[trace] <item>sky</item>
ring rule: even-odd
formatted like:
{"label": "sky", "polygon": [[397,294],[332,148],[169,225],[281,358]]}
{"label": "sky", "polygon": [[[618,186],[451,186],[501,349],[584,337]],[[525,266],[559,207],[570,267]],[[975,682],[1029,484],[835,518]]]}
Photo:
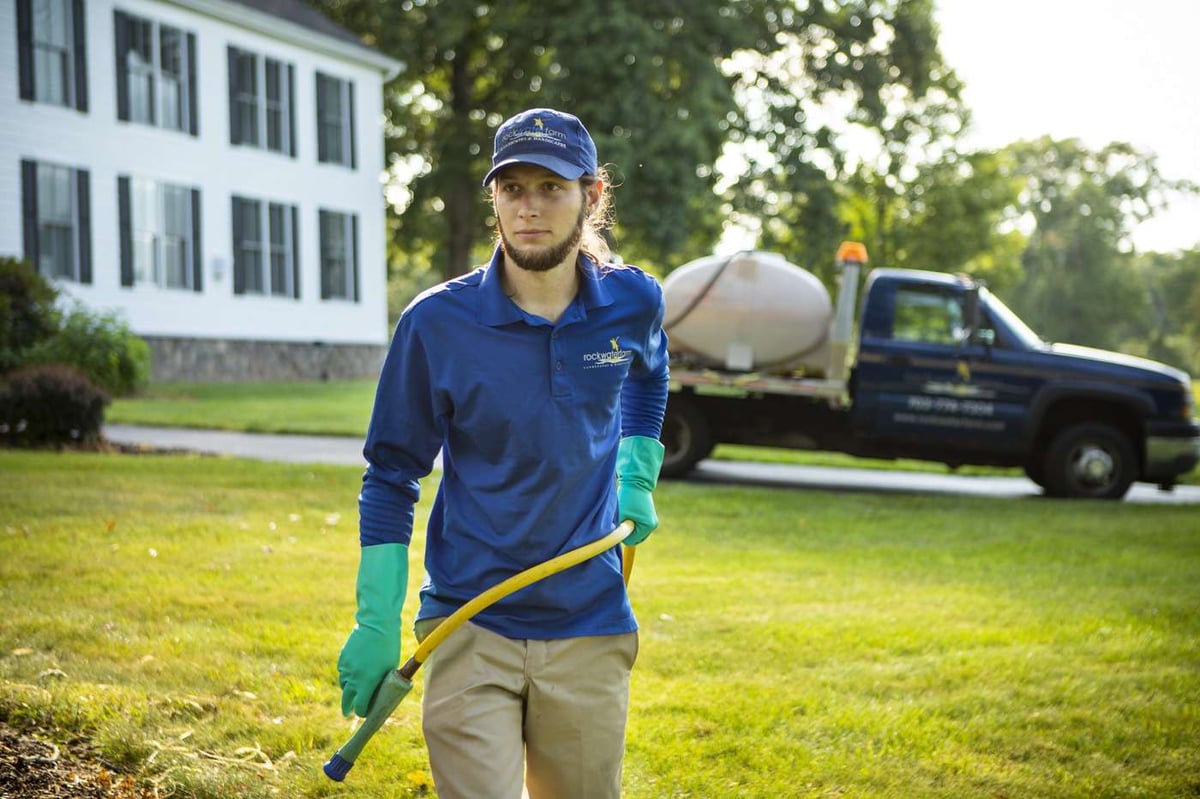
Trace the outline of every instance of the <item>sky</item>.
{"label": "sky", "polygon": [[[973,113],[973,126],[967,142],[979,147],[999,147],[1016,140],[1041,137],[1078,138],[1088,147],[1099,148],[1113,141],[1124,141],[1155,155],[1163,177],[1200,182],[1200,0],[1007,0],[1001,4],[984,0],[934,0],[943,56],[965,84],[964,100]],[[1200,246],[1200,199],[1173,200],[1168,210],[1136,228],[1132,238],[1137,249],[1170,252]]]}

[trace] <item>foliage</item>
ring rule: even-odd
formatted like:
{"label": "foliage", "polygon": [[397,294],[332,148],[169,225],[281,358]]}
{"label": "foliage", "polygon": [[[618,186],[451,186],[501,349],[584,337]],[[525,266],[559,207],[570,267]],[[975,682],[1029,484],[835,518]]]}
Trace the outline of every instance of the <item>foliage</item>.
{"label": "foliage", "polygon": [[[760,212],[780,189],[827,199],[843,156],[833,134],[809,112],[828,95],[851,100],[851,122],[885,131],[893,154],[917,144],[921,102],[953,102],[955,87],[940,63],[929,0],[852,0],[830,9],[818,2],[799,9],[791,0],[715,0],[701,4],[679,0],[610,0],[600,5],[559,0],[513,0],[471,3],[395,3],[382,0],[310,0],[314,5],[407,66],[387,90],[389,165],[403,178],[406,205],[393,228],[393,254],[435,246],[442,276],[459,274],[486,255],[492,223],[478,180],[486,171],[495,126],[521,108],[547,104],[579,113],[595,137],[602,160],[610,162],[618,186],[617,251],[627,260],[662,272],[713,249],[730,214]],[[718,161],[729,144],[760,142],[772,157],[756,160],[718,197]],[[810,210],[800,194],[777,210],[817,211],[814,229],[836,239],[830,203]],[[751,107],[751,89],[767,99],[763,114]],[[825,258],[832,247],[813,245]]]}
{"label": "foliage", "polygon": [[1005,151],[1013,160],[1014,175],[1023,182],[1020,209],[1033,224],[1033,234],[1022,258],[1024,279],[1011,296],[1011,306],[1046,339],[1115,349],[1135,332],[1136,321],[1150,314],[1148,294],[1133,268],[1133,254],[1128,238],[1134,223],[1151,217],[1168,192],[1187,187],[1160,175],[1155,157],[1122,143],[1113,143],[1094,151],[1077,140],[1043,139],[1013,143]]}
{"label": "foliage", "polygon": [[35,446],[92,443],[99,440],[105,407],[109,402],[109,397],[83,374],[71,367],[60,364],[28,366],[9,373],[0,384],[0,441],[15,446]]}
{"label": "foliage", "polygon": [[32,363],[62,363],[75,367],[108,392],[118,396],[131,394],[148,384],[151,361],[150,350],[146,342],[132,332],[119,313],[91,311],[79,303],[74,303],[63,315],[60,327],[30,350],[27,360]]}
{"label": "foliage", "polygon": [[885,266],[965,273],[982,280],[1001,294],[1022,279],[1020,257],[1027,239],[1015,226],[1020,187],[1003,153],[983,152],[965,153],[951,151],[935,162],[915,166],[915,176],[906,183],[896,180],[894,190],[876,185],[885,180],[871,170],[861,169],[853,178],[841,211],[851,223],[851,237],[866,242],[872,260]]}
{"label": "foliage", "polygon": [[54,332],[58,326],[58,315],[55,305],[58,295],[57,289],[26,262],[8,257],[0,257],[0,375],[22,364],[28,350]]}
{"label": "foliage", "polygon": [[1170,255],[1158,253],[1145,254],[1137,260],[1138,276],[1145,286],[1149,301],[1149,311],[1132,320],[1137,324],[1132,337],[1123,344],[1123,350],[1162,361],[1187,370],[1194,376],[1200,376],[1200,248]]}
{"label": "foliage", "polygon": [[[932,160],[952,147],[967,118],[956,75],[941,58],[931,4],[925,0],[889,3],[810,4],[782,39],[782,46],[754,54],[739,54],[738,66],[751,69],[740,82],[740,96],[759,113],[751,113],[745,141],[764,145],[751,149],[750,168],[729,202],[734,211],[762,221],[762,245],[811,268],[829,284],[828,264],[841,238],[858,237],[841,205],[852,200],[872,209],[881,233],[893,230],[894,208],[916,165]],[[876,235],[868,244],[877,263],[896,265],[890,235]],[[841,141],[857,140],[858,160],[852,160]]]}
{"label": "foliage", "polygon": [[[643,641],[633,678],[624,788],[629,797],[929,797],[1051,796],[1066,799],[1191,795],[1200,761],[1194,742],[1199,619],[1200,517],[1189,506],[1121,506],[728,487],[667,481],[655,492],[663,527],[642,547],[630,586]],[[7,608],[0,622],[0,717],[63,742],[86,734],[106,762],[134,769],[145,783],[173,797],[329,797],[336,793],[385,799],[431,795],[420,725],[422,679],[361,757],[344,788],[333,788],[319,766],[353,729],[339,714],[334,661],[353,620],[353,588],[358,548],[355,501],[362,469],[261,463],[232,458],[0,452],[0,578]],[[413,539],[410,596],[416,596],[425,536]],[[404,653],[412,653],[412,602],[404,611]],[[426,524],[428,503],[417,505],[419,532]]]}

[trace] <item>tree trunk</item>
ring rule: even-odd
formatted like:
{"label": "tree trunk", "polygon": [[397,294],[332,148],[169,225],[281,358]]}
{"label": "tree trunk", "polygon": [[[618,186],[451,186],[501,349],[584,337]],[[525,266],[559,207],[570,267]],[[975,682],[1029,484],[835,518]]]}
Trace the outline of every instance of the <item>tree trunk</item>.
{"label": "tree trunk", "polygon": [[446,197],[447,236],[446,249],[446,259],[444,265],[444,279],[450,279],[466,273],[472,268],[471,257],[476,220],[475,204],[478,200],[476,190],[465,190],[459,186],[454,188]]}
{"label": "tree trunk", "polygon": [[464,274],[471,269],[471,255],[476,228],[476,204],[479,200],[479,178],[471,174],[471,125],[469,115],[472,104],[472,79],[467,67],[467,54],[472,52],[471,42],[464,41],[456,51],[452,67],[450,91],[450,106],[453,119],[446,128],[449,140],[442,153],[449,161],[442,166],[447,173],[449,189],[445,197],[445,209],[447,228],[446,257],[444,264],[444,278],[449,279]]}

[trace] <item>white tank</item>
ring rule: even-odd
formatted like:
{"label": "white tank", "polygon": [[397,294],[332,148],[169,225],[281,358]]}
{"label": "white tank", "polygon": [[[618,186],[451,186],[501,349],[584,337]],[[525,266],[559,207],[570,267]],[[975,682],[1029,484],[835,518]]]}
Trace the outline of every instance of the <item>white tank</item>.
{"label": "white tank", "polygon": [[828,292],[818,278],[806,270],[785,260],[781,255],[762,251],[744,251],[731,256],[711,256],[692,261],[671,272],[663,282],[666,308],[665,324],[672,352],[688,355],[703,365],[732,370],[824,372],[830,354],[828,341],[833,310]]}

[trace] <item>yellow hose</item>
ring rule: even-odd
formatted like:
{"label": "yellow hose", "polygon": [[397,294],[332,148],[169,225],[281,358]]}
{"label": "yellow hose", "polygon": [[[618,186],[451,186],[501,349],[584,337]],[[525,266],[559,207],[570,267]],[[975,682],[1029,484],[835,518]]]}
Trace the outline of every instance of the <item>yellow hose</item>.
{"label": "yellow hose", "polygon": [[[529,568],[501,582],[471,599],[437,626],[417,648],[411,659],[417,665],[421,664],[442,641],[478,612],[512,593],[544,578],[574,566],[619,544],[633,532],[635,523],[626,520],[604,537]],[[632,547],[627,561],[628,569],[632,567]]]}

